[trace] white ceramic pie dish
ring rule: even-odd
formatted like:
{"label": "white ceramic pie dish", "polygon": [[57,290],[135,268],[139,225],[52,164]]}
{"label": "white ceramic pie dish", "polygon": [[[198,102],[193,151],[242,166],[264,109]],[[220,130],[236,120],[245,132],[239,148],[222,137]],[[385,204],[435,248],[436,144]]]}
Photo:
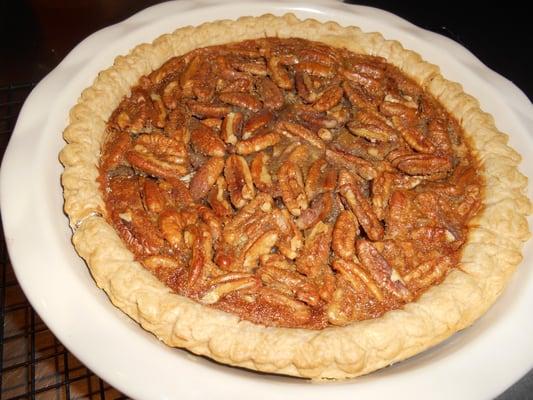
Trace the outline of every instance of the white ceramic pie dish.
{"label": "white ceramic pie dish", "polygon": [[[57,160],[57,154],[64,144],[60,135],[67,122],[68,112],[83,89],[91,84],[97,73],[110,65],[116,55],[125,53],[137,44],[149,41],[180,26],[218,19],[271,12],[280,15],[290,10],[301,18],[312,17],[323,21],[334,20],[344,25],[356,25],[367,31],[379,31],[387,38],[399,40],[407,48],[417,51],[427,60],[440,66],[445,77],[463,84],[466,91],[479,99],[483,109],[494,115],[499,129],[510,134],[512,146],[525,155],[533,148],[533,140],[528,132],[532,122],[531,103],[514,85],[485,67],[465,49],[450,40],[418,28],[384,11],[330,2],[315,2],[311,5],[285,2],[251,2],[218,5],[214,2],[181,1],[152,7],[119,24],[95,33],[75,48],[57,68],[38,85],[24,106],[2,165],[1,199],[4,224],[10,255],[21,285],[38,313],[63,343],[92,370],[122,391],[135,398],[203,398],[207,397],[236,398],[252,396],[270,398],[340,398],[358,396],[377,398],[388,396],[446,398],[458,395],[467,398],[484,398],[496,396],[530,369],[533,363],[533,349],[530,344],[533,327],[528,308],[533,300],[533,275],[525,266],[532,261],[531,246],[526,246],[524,263],[497,304],[471,328],[454,336],[443,344],[412,359],[364,378],[336,384],[313,385],[301,380],[263,375],[218,365],[180,350],[167,348],[112,306],[105,295],[94,284],[85,266],[72,247],[68,222],[62,211],[62,195],[59,179],[62,168]],[[521,171],[533,177],[533,163],[525,160]]]}

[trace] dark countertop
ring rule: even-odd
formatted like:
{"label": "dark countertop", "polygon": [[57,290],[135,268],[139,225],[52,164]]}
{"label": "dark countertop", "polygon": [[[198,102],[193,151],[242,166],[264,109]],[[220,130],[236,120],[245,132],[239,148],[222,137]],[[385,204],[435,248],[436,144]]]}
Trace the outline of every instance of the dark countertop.
{"label": "dark countertop", "polygon": [[[104,27],[121,21],[146,7],[162,2],[155,0],[80,0],[76,1],[62,0],[24,0],[20,1],[3,1],[0,5],[0,87],[38,81],[54,68],[75,45],[88,35]],[[494,6],[484,5],[469,10],[461,6],[467,3],[390,1],[346,1],[379,8],[389,11],[421,27],[452,38],[473,52],[484,64],[512,81],[525,92],[529,98],[533,100],[533,81],[529,62],[533,44],[529,13],[517,2],[507,2],[503,5]],[[533,398],[533,371],[498,398],[502,400]],[[6,146],[2,139],[2,154]]]}

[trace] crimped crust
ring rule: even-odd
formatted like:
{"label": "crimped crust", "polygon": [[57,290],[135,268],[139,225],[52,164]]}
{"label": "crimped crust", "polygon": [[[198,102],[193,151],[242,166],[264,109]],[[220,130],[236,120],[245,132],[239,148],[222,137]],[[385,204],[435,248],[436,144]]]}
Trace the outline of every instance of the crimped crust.
{"label": "crimped crust", "polygon": [[[319,379],[341,379],[365,374],[416,354],[442,341],[455,332],[470,325],[490,307],[504,288],[510,276],[522,259],[521,246],[530,237],[526,217],[531,211],[531,204],[525,193],[527,179],[517,169],[521,156],[507,145],[507,136],[497,130],[492,117],[480,110],[478,101],[463,92],[462,87],[443,78],[438,67],[423,61],[418,54],[404,49],[399,42],[386,40],[379,33],[364,33],[357,27],[342,27],[333,22],[321,23],[314,20],[301,21],[291,14],[280,17],[268,15],[207,23],[197,27],[185,27],[157,39],[151,44],[140,44],[126,56],[119,56],[112,67],[100,73],[92,86],[83,92],[78,103],[70,112],[70,123],[63,133],[67,144],[59,156],[65,168],[62,178],[66,211],[74,231],[73,242],[79,254],[85,259],[99,287],[105,290],[114,304],[171,347],[182,347],[224,363],[262,371]],[[266,327],[240,320],[236,316],[206,307],[175,294],[138,263],[105,219],[105,207],[97,182],[100,149],[105,138],[105,124],[112,112],[142,76],[158,68],[168,59],[200,47],[257,38],[265,36],[299,37],[362,53],[384,57],[439,100],[459,122],[472,142],[486,181],[484,208],[471,224],[470,232],[459,267],[451,271],[441,284],[431,288],[416,301],[376,319],[353,323],[344,327],[331,327],[318,331],[313,330]]]}

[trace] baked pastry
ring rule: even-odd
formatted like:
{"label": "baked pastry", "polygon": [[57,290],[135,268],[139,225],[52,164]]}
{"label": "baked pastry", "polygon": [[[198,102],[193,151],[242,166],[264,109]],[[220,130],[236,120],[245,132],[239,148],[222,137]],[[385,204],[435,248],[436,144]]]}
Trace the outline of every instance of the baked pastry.
{"label": "baked pastry", "polygon": [[478,102],[441,76],[438,69],[393,41],[336,24],[267,15],[180,29],[147,45],[141,45],[101,74],[71,111],[71,121],[64,134],[68,144],[61,154],[66,211],[70,219],[77,251],[87,262],[98,285],[107,292],[113,303],[166,343],[231,364],[258,370],[315,378],[344,378],[364,374],[424,350],[472,323],[493,303],[521,258],[521,245],[530,236],[525,217],[530,213],[530,202],[523,194],[528,180],[516,170],[521,156],[506,145],[507,137],[496,130],[492,118],[479,109]]}
{"label": "baked pastry", "polygon": [[482,177],[458,125],[435,100],[385,60],[301,39],[265,38],[218,46],[205,47],[172,59],[143,79],[109,118],[100,164],[100,181],[108,220],[139,262],[175,292],[262,325],[317,329],[374,318],[413,300],[433,284],[439,282],[458,261],[470,221],[481,207]]}

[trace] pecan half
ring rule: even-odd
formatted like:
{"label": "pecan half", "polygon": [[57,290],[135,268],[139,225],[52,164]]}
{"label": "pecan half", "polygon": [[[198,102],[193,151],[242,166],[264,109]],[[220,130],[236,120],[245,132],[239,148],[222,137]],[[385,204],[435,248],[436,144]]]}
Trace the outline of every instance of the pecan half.
{"label": "pecan half", "polygon": [[220,130],[223,122],[223,120],[219,118],[208,118],[200,120],[200,123],[210,128],[211,129],[218,131]]}
{"label": "pecan half", "polygon": [[388,172],[382,172],[372,183],[372,204],[374,211],[376,215],[379,220],[384,220],[389,200],[392,194],[394,179],[394,175]]}
{"label": "pecan half", "polygon": [[368,93],[370,93],[376,97],[383,97],[383,89],[382,82],[378,79],[371,77],[359,72],[352,70],[341,68],[340,71],[345,78],[354,83],[360,85],[366,89]]}
{"label": "pecan half", "polygon": [[332,164],[340,168],[344,168],[362,177],[363,179],[370,180],[374,179],[377,175],[377,172],[373,166],[370,162],[361,158],[345,153],[330,149],[326,149],[325,156],[326,154],[326,160]]}
{"label": "pecan half", "polygon": [[339,104],[342,99],[343,93],[343,89],[337,86],[333,86],[322,93],[318,99],[314,102],[313,107],[316,110],[320,112],[324,112],[329,110]]}
{"label": "pecan half", "polygon": [[304,140],[313,146],[317,147],[318,149],[325,150],[325,143],[314,133],[308,129],[301,125],[291,122],[286,121],[282,121],[278,124],[278,128],[282,130],[282,132],[287,133],[291,136],[295,136]]}
{"label": "pecan half", "polygon": [[335,199],[335,195],[331,192],[325,192],[315,197],[310,204],[309,208],[303,211],[296,221],[296,225],[303,230],[311,228],[321,221],[324,221],[330,217],[334,211]]}
{"label": "pecan half", "polygon": [[267,112],[262,112],[254,115],[249,118],[246,122],[243,129],[243,139],[247,139],[251,137],[253,133],[264,127],[272,121],[274,115],[269,111],[265,111]]}
{"label": "pecan half", "polygon": [[225,192],[227,187],[226,182],[223,176],[219,176],[216,181],[216,184],[210,190],[208,196],[208,202],[211,207],[216,214],[221,217],[226,217],[231,215],[233,211],[231,206],[226,197]]}
{"label": "pecan half", "polygon": [[386,211],[393,191],[397,189],[403,189],[407,190],[412,189],[419,185],[423,181],[419,177],[396,174],[386,171],[382,171],[372,183],[372,205],[378,219],[383,220],[386,215]]}
{"label": "pecan half", "polygon": [[463,201],[459,205],[456,211],[461,217],[465,219],[473,217],[480,209],[482,205],[481,195],[481,191],[479,187],[472,185],[467,187],[463,196]]}
{"label": "pecan half", "polygon": [[268,168],[268,164],[270,157],[267,153],[261,152],[256,155],[253,159],[250,166],[250,170],[254,184],[259,191],[265,192],[273,194],[273,184],[272,177],[270,173]]}
{"label": "pecan half", "polygon": [[278,171],[278,181],[281,191],[282,199],[290,213],[296,216],[299,216],[303,210],[307,209],[308,205],[308,201],[305,193],[302,173],[300,167],[293,162],[289,160],[283,163]]}
{"label": "pecan half", "polygon": [[240,141],[236,144],[235,149],[238,154],[244,155],[248,155],[256,152],[261,151],[276,144],[281,140],[281,135],[277,132],[273,131],[265,133],[262,134],[258,134],[248,139]]}
{"label": "pecan half", "polygon": [[215,63],[222,79],[228,80],[245,79],[248,77],[247,74],[237,71],[233,67],[229,62],[227,58],[222,55],[218,55],[215,60]]}
{"label": "pecan half", "polygon": [[180,248],[183,244],[183,231],[186,226],[194,224],[198,220],[198,215],[194,212],[187,211],[179,212],[174,209],[167,209],[159,215],[158,224],[159,228],[167,242],[174,248]]}
{"label": "pecan half", "polygon": [[278,247],[281,254],[290,259],[295,259],[298,255],[300,250],[303,245],[303,238],[302,234],[287,211],[288,210],[283,209],[273,211],[273,219],[279,233],[279,238]]}
{"label": "pecan half", "polygon": [[310,61],[305,61],[299,63],[295,65],[294,69],[298,72],[305,72],[310,75],[324,78],[328,78],[332,77],[335,73],[335,68],[331,65],[323,64],[318,62]]}
{"label": "pecan half", "polygon": [[239,112],[232,112],[227,114],[223,121],[220,129],[221,131],[221,136],[225,143],[235,145],[241,135],[241,132],[243,120],[243,114]]}
{"label": "pecan half", "polygon": [[277,56],[273,56],[268,59],[268,68],[272,79],[275,84],[280,88],[290,90],[293,86],[293,82],[287,70],[283,65],[287,61]]}
{"label": "pecan half", "polygon": [[189,92],[189,95],[192,94],[192,87],[195,81],[195,77],[198,73],[201,68],[202,60],[200,56],[196,55],[190,61],[185,69],[180,76],[180,84],[183,90]]}
{"label": "pecan half", "polygon": [[221,236],[223,227],[221,221],[213,210],[203,205],[196,205],[195,209],[201,219],[209,229],[213,242],[215,245]]}
{"label": "pecan half", "polygon": [[335,189],[337,181],[337,171],[329,165],[323,157],[313,162],[308,170],[307,177],[305,184],[305,192],[309,200],[312,200],[317,195],[325,192],[332,191]]}
{"label": "pecan half", "polygon": [[258,193],[255,197],[237,212],[232,220],[227,223],[224,228],[224,238],[227,243],[233,244],[239,239],[243,229],[251,221],[255,221],[259,220],[266,215],[271,213],[273,209],[273,200],[271,196],[265,193]]}
{"label": "pecan half", "polygon": [[341,258],[349,260],[355,256],[355,241],[356,237],[359,233],[358,224],[354,215],[349,211],[344,211],[339,214],[334,226],[332,236],[332,248],[336,255],[337,255]]}
{"label": "pecan half", "polygon": [[216,89],[218,93],[237,92],[249,93],[253,88],[253,80],[247,77],[237,79],[233,80],[228,80],[220,79],[218,80]]}
{"label": "pecan half", "polygon": [[188,65],[180,77],[180,84],[183,91],[183,95],[186,97],[195,97],[204,102],[209,102],[213,97],[215,89],[215,82],[211,79],[209,79],[211,70],[210,63],[206,61],[207,60],[200,55],[196,55]]}
{"label": "pecan half", "polygon": [[335,118],[326,114],[316,111],[311,105],[299,104],[292,105],[292,110],[295,114],[300,122],[309,126],[316,127],[317,129],[324,128],[330,129],[335,128],[339,125],[339,121]]}
{"label": "pecan half", "polygon": [[379,109],[382,114],[388,117],[392,117],[393,121],[396,120],[395,124],[396,126],[401,125],[407,126],[412,125],[416,120],[416,116],[417,106],[411,107],[398,101],[383,101],[380,105]]}
{"label": "pecan half", "polygon": [[192,237],[190,248],[192,248],[192,253],[189,265],[187,284],[189,288],[192,288],[202,281],[206,267],[211,261],[213,257],[213,243],[210,231],[209,231],[208,227],[203,224],[198,224],[194,226],[189,225],[187,234],[191,235]]}
{"label": "pecan half", "polygon": [[288,270],[284,268],[278,268],[270,265],[261,267],[257,270],[257,274],[261,280],[266,286],[290,296],[296,297],[299,300],[312,306],[315,306],[319,304],[320,298],[316,286],[310,282],[302,275],[295,271]]}
{"label": "pecan half", "polygon": [[382,64],[376,62],[376,60],[372,60],[367,56],[359,55],[352,59],[353,63],[350,64],[351,68],[356,71],[366,76],[371,77],[377,79],[383,79],[385,74],[385,66]]}
{"label": "pecan half", "polygon": [[151,175],[163,178],[178,178],[188,172],[188,159],[186,150],[184,144],[160,134],[144,134],[139,136],[135,142],[132,150],[126,153],[126,158],[133,167]]}
{"label": "pecan half", "polygon": [[185,184],[181,179],[167,179],[163,181],[160,178],[159,183],[164,190],[168,191],[172,199],[172,203],[175,205],[191,205],[194,201],[191,194],[188,188]]}
{"label": "pecan half", "polygon": [[119,129],[125,131],[133,133],[138,133],[149,130],[152,119],[156,113],[150,96],[144,89],[139,88],[132,90],[131,96],[115,111],[112,117]]}
{"label": "pecan half", "polygon": [[165,122],[167,117],[167,112],[165,107],[162,101],[160,96],[158,94],[152,93],[150,97],[152,101],[154,109],[151,120],[153,125],[159,128],[163,128],[165,126]]}
{"label": "pecan half", "polygon": [[291,297],[283,294],[277,291],[266,288],[262,288],[259,292],[260,299],[277,307],[281,307],[287,309],[289,317],[298,323],[304,323],[311,318],[311,309],[306,304]]}
{"label": "pecan half", "polygon": [[[356,319],[354,314],[353,299],[348,296],[348,289],[339,287],[335,289],[335,290],[327,307],[328,322],[333,325],[340,326],[344,326],[350,323]],[[340,279],[336,280],[340,282]]]}
{"label": "pecan half", "polygon": [[226,147],[224,143],[216,133],[212,129],[207,126],[203,124],[198,123],[191,133],[191,143],[195,149],[195,150],[204,155],[218,157],[223,157],[226,152]]}
{"label": "pecan half", "polygon": [[312,278],[319,276],[327,265],[329,257],[331,240],[332,240],[332,229],[331,225],[318,222],[313,228],[306,239],[305,244],[300,255],[296,260],[296,266],[298,271],[303,274]]}
{"label": "pecan half", "polygon": [[161,97],[165,106],[169,109],[172,110],[176,108],[178,104],[178,100],[181,98],[182,92],[179,81],[173,80],[168,83],[164,88]]}
{"label": "pecan half", "polygon": [[372,163],[378,161],[384,160],[389,153],[399,145],[395,142],[379,142],[375,140],[371,141],[365,139],[359,136],[349,133],[345,130],[342,130],[335,138],[332,142],[331,148],[340,152],[349,154],[363,159]]}
{"label": "pecan half", "polygon": [[364,109],[357,112],[355,116],[355,120],[363,126],[369,126],[373,129],[379,129],[379,130],[387,133],[392,136],[395,134],[395,131],[388,119],[379,113],[375,110],[371,109]]}
{"label": "pecan half", "polygon": [[357,280],[363,282],[370,292],[378,301],[382,301],[384,296],[381,290],[375,282],[369,277],[360,264],[352,260],[337,259],[333,262],[332,266],[336,271],[340,272],[345,279],[355,288],[359,286]]}
{"label": "pecan half", "polygon": [[232,111],[232,109],[230,106],[208,103],[201,102],[197,101],[188,101],[187,105],[193,115],[200,118],[222,118]]}
{"label": "pecan half", "polygon": [[259,260],[260,256],[270,253],[272,249],[278,240],[279,236],[276,230],[269,230],[256,239],[250,247],[246,251],[244,255],[243,267],[249,269],[254,268],[257,264]]}
{"label": "pecan half", "polygon": [[204,197],[205,197],[224,169],[224,159],[221,157],[211,157],[197,170],[191,180],[189,189],[194,202]]}
{"label": "pecan half", "polygon": [[259,287],[257,278],[250,274],[238,273],[228,273],[218,278],[212,282],[213,288],[204,294],[200,300],[201,303],[206,304],[214,304],[216,303],[229,294],[244,290],[247,290]]}
{"label": "pecan half", "polygon": [[300,255],[296,260],[296,266],[298,271],[311,279],[317,287],[320,298],[327,302],[329,301],[335,290],[335,278],[331,270],[328,265],[329,254],[329,250],[331,242],[331,225],[318,222],[313,228],[305,240],[305,244]]}
{"label": "pecan half", "polygon": [[345,95],[351,104],[355,107],[362,109],[377,107],[378,102],[373,97],[369,95],[358,85],[354,85],[347,81],[342,82],[342,86]]}
{"label": "pecan half", "polygon": [[[419,128],[414,126],[402,126],[402,124],[395,124],[406,143],[414,150],[421,153],[431,154],[435,152],[435,148],[431,142],[421,133]],[[394,122],[397,117],[393,117]]]}
{"label": "pecan half", "polygon": [[100,171],[110,171],[114,169],[125,161],[125,155],[124,153],[130,149],[132,142],[130,134],[125,132],[120,132],[113,135],[108,141],[109,145],[106,146],[104,151],[101,157],[100,166]]}
{"label": "pecan half", "polygon": [[272,200],[268,195],[260,193],[237,213],[234,218],[225,225],[223,230],[222,241],[216,253],[214,261],[221,269],[228,271],[247,271],[250,269],[243,265],[246,254],[251,247],[266,233],[277,228],[272,216]]}
{"label": "pecan half", "polygon": [[371,141],[387,142],[393,139],[393,136],[391,136],[390,132],[382,130],[378,127],[368,126],[361,126],[360,122],[352,121],[346,125],[349,132],[355,135]]}
{"label": "pecan half", "polygon": [[392,162],[393,165],[400,170],[410,175],[429,175],[443,172],[447,172],[451,170],[453,166],[452,161],[450,157],[444,157],[425,154],[407,154],[395,158]]}
{"label": "pecan half", "polygon": [[282,92],[274,82],[268,78],[263,78],[258,85],[258,89],[265,108],[272,110],[278,110],[283,107],[285,101]]}
{"label": "pecan half", "polygon": [[277,253],[270,253],[260,257],[260,263],[261,267],[272,267],[278,269],[295,271],[296,269],[294,263],[290,260],[287,259],[284,255]]}
{"label": "pecan half", "polygon": [[444,277],[450,268],[455,264],[456,260],[449,256],[443,256],[421,264],[416,266],[413,270],[403,276],[403,279],[409,288],[414,291],[419,290],[433,284]]}
{"label": "pecan half", "polygon": [[400,280],[395,280],[393,274],[393,270],[384,258],[370,242],[365,240],[358,240],[356,245],[357,249],[357,254],[362,263],[368,270],[371,275],[378,285],[404,301],[410,301],[412,298],[412,294]]}
{"label": "pecan half", "polygon": [[312,47],[306,46],[301,49],[298,55],[301,61],[311,61],[330,66],[340,62],[340,60],[335,52],[332,52],[331,49],[324,46],[316,47]]}
{"label": "pecan half", "polygon": [[142,210],[127,209],[113,217],[115,223],[118,231],[124,241],[131,246],[133,250],[136,254],[155,255],[164,244],[164,240],[159,231],[154,225],[146,213]]}
{"label": "pecan half", "polygon": [[428,125],[428,138],[435,146],[439,151],[446,155],[450,156],[452,153],[452,143],[446,122],[441,119],[432,119]]}
{"label": "pecan half", "polygon": [[167,204],[167,200],[164,192],[159,186],[156,181],[150,179],[146,179],[143,186],[143,197],[145,209],[154,213],[159,213],[165,208]]}
{"label": "pecan half", "polygon": [[297,72],[295,75],[295,83],[297,92],[300,97],[307,103],[311,103],[315,102],[318,96],[314,88],[312,81],[307,72]]}
{"label": "pecan half", "polygon": [[250,200],[255,196],[255,191],[251,174],[247,162],[242,156],[234,155],[230,155],[226,160],[224,170],[224,174],[226,181],[232,204],[237,208],[241,208]]}
{"label": "pecan half", "polygon": [[232,66],[239,71],[246,72],[250,74],[263,77],[267,75],[267,68],[265,62],[262,60],[247,61],[249,62],[241,61],[236,61],[232,62]]}
{"label": "pecan half", "polygon": [[190,131],[189,127],[190,121],[190,116],[186,110],[180,107],[177,107],[170,112],[167,120],[164,127],[164,132],[170,137],[182,142],[186,144],[190,142]]}
{"label": "pecan half", "polygon": [[239,92],[226,92],[220,94],[219,98],[222,102],[233,105],[240,108],[244,108],[249,110],[253,112],[258,112],[262,107],[261,101],[251,94]]}
{"label": "pecan half", "polygon": [[373,210],[373,209],[368,200],[357,185],[342,185],[339,189],[340,193],[346,201],[350,208],[357,218],[358,222],[371,240],[382,240],[384,233],[384,229]]}
{"label": "pecan half", "polygon": [[286,147],[283,153],[280,157],[280,160],[290,161],[300,166],[303,172],[306,168],[309,163],[313,161],[316,154],[316,149],[304,144],[298,143],[300,142],[296,142],[291,146]]}

